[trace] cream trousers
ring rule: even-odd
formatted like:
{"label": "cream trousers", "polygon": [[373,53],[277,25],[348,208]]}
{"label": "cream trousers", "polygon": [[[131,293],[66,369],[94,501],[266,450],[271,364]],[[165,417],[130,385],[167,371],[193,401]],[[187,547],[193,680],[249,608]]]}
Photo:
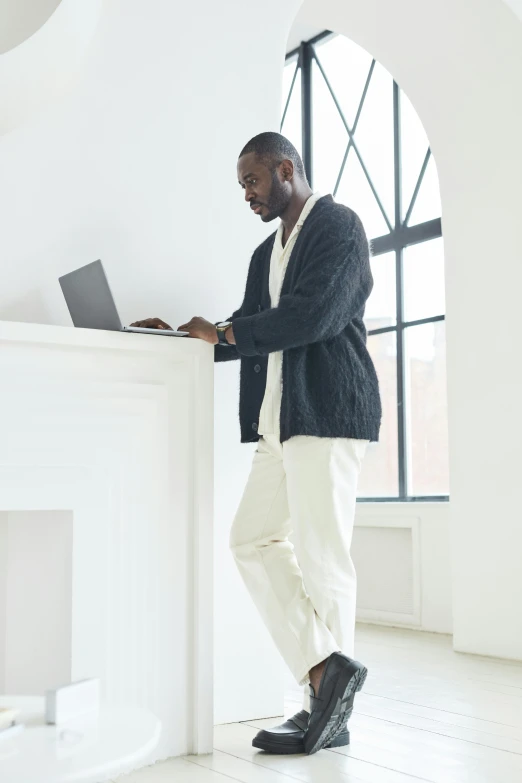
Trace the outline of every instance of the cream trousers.
{"label": "cream trousers", "polygon": [[[307,685],[310,669],[339,649],[353,658],[356,606],[356,574],[350,554],[358,477],[368,441],[297,436],[281,444],[276,436],[267,435],[259,441],[248,482],[231,530],[230,547],[244,581],[277,647],[298,683]],[[291,533],[294,544],[288,539]]]}

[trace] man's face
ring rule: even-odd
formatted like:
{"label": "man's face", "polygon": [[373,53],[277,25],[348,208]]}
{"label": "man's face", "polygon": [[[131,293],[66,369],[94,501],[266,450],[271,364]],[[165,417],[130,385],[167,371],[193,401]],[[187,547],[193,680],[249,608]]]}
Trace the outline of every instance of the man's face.
{"label": "man's face", "polygon": [[292,191],[292,186],[288,178],[288,165],[293,166],[289,161],[284,161],[272,171],[258,159],[255,153],[249,153],[238,160],[237,170],[239,183],[245,192],[245,199],[249,204],[252,210],[261,217],[262,221],[268,223],[281,215],[288,205]]}

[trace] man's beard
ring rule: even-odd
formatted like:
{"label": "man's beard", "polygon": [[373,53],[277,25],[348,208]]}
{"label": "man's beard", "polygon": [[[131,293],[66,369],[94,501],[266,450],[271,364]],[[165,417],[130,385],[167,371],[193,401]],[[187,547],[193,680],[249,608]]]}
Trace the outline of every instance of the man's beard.
{"label": "man's beard", "polygon": [[262,218],[262,222],[270,222],[281,215],[287,207],[289,201],[289,197],[283,185],[279,180],[275,169],[272,173],[272,185],[267,205],[268,214]]}

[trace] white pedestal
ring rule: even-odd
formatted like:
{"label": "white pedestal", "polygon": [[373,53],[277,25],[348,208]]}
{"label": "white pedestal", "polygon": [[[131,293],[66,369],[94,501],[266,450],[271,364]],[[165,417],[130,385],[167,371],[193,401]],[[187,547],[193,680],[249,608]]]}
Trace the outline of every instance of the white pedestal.
{"label": "white pedestal", "polygon": [[24,697],[1,697],[0,706],[13,706],[22,710],[19,720],[24,724],[24,729],[13,737],[0,738],[0,780],[10,783],[101,783],[138,767],[150,757],[159,741],[161,733],[161,723],[150,711],[137,708],[104,707],[97,716],[83,718],[62,726],[46,726],[44,718],[44,698]]}
{"label": "white pedestal", "polygon": [[[209,752],[212,747],[212,597],[213,349],[208,344],[188,339],[0,322],[0,429],[3,438],[0,453],[0,692],[14,692],[8,685],[15,677],[19,693],[37,693],[65,683],[57,681],[54,651],[60,650],[60,672],[66,672],[65,682],[98,676],[102,684],[102,699],[107,706],[149,710],[162,724],[153,760],[181,754]],[[38,684],[29,678],[35,656],[40,658]],[[51,643],[37,625],[45,613]],[[69,593],[56,609],[52,591],[61,596],[69,583]],[[64,570],[57,574],[56,547],[59,543]]]}

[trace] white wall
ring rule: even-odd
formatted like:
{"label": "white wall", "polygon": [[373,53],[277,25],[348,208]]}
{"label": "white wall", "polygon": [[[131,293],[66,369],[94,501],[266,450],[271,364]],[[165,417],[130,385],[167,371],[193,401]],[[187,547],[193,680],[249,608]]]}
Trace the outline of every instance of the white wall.
{"label": "white wall", "polygon": [[31,2],[16,0],[0,0],[0,53],[4,53],[17,46],[36,32],[49,18],[59,4],[61,0],[31,0]]}
{"label": "white wall", "polygon": [[[362,578],[379,581],[379,593],[388,592],[387,603],[393,604],[398,591],[395,582],[397,569],[405,568],[412,581],[413,603],[415,610],[411,617],[401,617],[395,612],[372,608],[371,612],[361,610],[359,602],[357,617],[359,621],[402,627],[407,627],[425,631],[452,634],[452,615],[451,565],[449,520],[450,516],[450,504],[446,502],[406,503],[358,503],[355,522],[356,530],[361,526],[373,528],[374,533],[380,534],[380,528],[385,531],[406,530],[411,534],[411,550],[404,551],[401,545],[397,552],[402,558],[396,563],[390,561],[390,553],[385,551],[382,563],[375,567],[376,558],[371,552],[359,551],[359,559],[356,563],[360,586]],[[364,555],[364,563],[359,560]]]}
{"label": "white wall", "polygon": [[364,0],[305,0],[299,24],[317,25],[344,34],[373,54],[392,74],[411,99],[425,127],[437,161],[442,200],[446,258],[449,434],[450,438],[452,570],[454,645],[457,650],[522,660],[522,572],[520,565],[522,530],[519,494],[522,379],[519,341],[522,276],[520,233],[522,162],[522,90],[522,24],[502,0],[444,0],[432,6],[412,0]]}
{"label": "white wall", "polygon": [[43,695],[46,689],[71,682],[72,604],[72,513],[65,511],[12,511],[0,513],[0,541],[4,541],[4,561],[0,566],[4,590],[0,589],[0,635],[4,646],[0,651],[0,693],[26,695]]}
{"label": "white wall", "polygon": [[[21,125],[44,111],[53,102],[66,95],[74,87],[101,15],[102,0],[63,0],[59,3],[42,0],[31,4],[9,0],[0,0],[0,51],[3,37],[7,50],[0,57],[0,135]],[[59,6],[43,26],[43,13],[49,11],[52,4]],[[22,38],[22,44],[14,46],[18,33]],[[25,41],[29,28],[33,34]],[[8,47],[9,41],[14,48]]]}
{"label": "white wall", "polygon": [[[67,325],[70,321],[56,277],[101,256],[124,321],[158,315],[176,326],[197,313],[213,320],[228,316],[240,303],[251,252],[267,231],[244,206],[235,171],[237,156],[244,143],[257,132],[279,127],[281,75],[286,39],[299,0],[265,2],[262,8],[236,0],[220,4],[207,0],[186,4],[146,0],[105,0],[101,17],[71,92],[51,101],[42,111],[0,139],[0,191],[2,282],[0,293],[0,318]],[[251,449],[240,446],[237,421],[238,367],[216,368],[216,717],[217,721],[275,714],[282,704],[278,657],[242,586],[227,547],[228,531],[250,466]],[[26,68],[38,79],[39,60],[32,61],[28,40]]]}
{"label": "white wall", "polygon": [[298,13],[288,37],[286,49],[288,53],[299,47],[302,41],[307,41],[324,31],[324,28],[320,26],[317,22],[308,22],[307,17],[306,8],[304,13]]}

